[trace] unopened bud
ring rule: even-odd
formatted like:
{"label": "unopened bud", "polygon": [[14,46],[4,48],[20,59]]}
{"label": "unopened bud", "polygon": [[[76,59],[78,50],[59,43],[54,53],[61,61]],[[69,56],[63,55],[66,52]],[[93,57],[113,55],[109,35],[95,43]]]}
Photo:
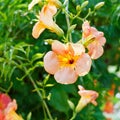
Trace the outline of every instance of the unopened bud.
{"label": "unopened bud", "polygon": [[81,8],[80,5],[77,5],[76,7],[76,11],[80,11]]}
{"label": "unopened bud", "polygon": [[81,8],[82,9],[88,5],[89,1],[86,1],[82,3]]}
{"label": "unopened bud", "polygon": [[103,2],[99,2],[99,3],[95,5],[94,9],[97,10],[101,8],[105,3]]}
{"label": "unopened bud", "polygon": [[59,0],[46,0],[49,2],[55,5],[55,6],[59,8],[63,5],[62,4]]}

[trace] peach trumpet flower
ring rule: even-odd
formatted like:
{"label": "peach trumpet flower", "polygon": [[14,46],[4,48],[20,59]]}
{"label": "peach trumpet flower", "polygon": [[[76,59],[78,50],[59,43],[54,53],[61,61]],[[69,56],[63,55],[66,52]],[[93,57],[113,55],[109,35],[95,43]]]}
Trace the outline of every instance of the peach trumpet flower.
{"label": "peach trumpet flower", "polygon": [[[87,46],[86,46],[88,50],[88,54],[90,55],[92,59],[96,59],[100,57],[101,55],[102,57],[103,51],[104,53],[103,47],[106,41],[106,40],[104,36],[103,32],[98,31],[96,28],[90,26],[89,22],[87,21],[85,21],[82,26],[83,33],[82,37],[83,41],[85,41],[86,43],[87,39],[90,39],[89,41],[88,42]],[[90,40],[93,41],[89,43]]]}
{"label": "peach trumpet flower", "polygon": [[44,5],[40,13],[39,20],[34,26],[32,32],[32,36],[37,39],[40,35],[45,29],[49,29],[50,31],[55,33],[60,36],[62,36],[64,33],[62,29],[53,21],[53,16],[56,14],[57,10],[56,6],[52,4],[46,4],[48,5]]}
{"label": "peach trumpet flower", "polygon": [[96,106],[97,104],[96,100],[95,102],[96,98],[100,95],[95,91],[91,90],[86,90],[80,85],[78,85],[79,90],[78,93],[81,97],[79,102],[76,108],[76,112],[78,112],[82,109],[88,104],[91,103]]}
{"label": "peach trumpet flower", "polygon": [[14,100],[12,101],[10,97],[8,95],[1,93],[0,94],[0,120],[23,120],[21,116],[20,116],[15,112],[17,109],[17,107],[16,100]]}
{"label": "peach trumpet flower", "polygon": [[83,76],[87,74],[90,70],[91,66],[91,60],[90,56],[86,53],[85,54],[85,49],[83,45],[78,43],[70,43],[64,44],[56,40],[54,40],[54,42],[52,44],[52,51],[49,51],[44,57],[44,67],[47,72],[51,74],[54,74],[54,77],[57,82],[63,84],[71,84],[75,82],[77,80],[78,76]]}

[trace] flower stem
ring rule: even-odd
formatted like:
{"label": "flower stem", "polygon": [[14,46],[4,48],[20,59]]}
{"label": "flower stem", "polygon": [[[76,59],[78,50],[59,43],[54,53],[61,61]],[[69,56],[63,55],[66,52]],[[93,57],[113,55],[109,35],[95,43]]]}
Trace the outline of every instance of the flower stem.
{"label": "flower stem", "polygon": [[[70,0],[65,0],[64,4],[66,5],[66,9],[65,9],[67,13],[66,16],[65,14],[67,25],[69,31],[70,28],[70,22],[68,13],[69,1]],[[69,41],[72,42],[72,37],[71,33],[67,33],[67,39],[71,40]]]}
{"label": "flower stem", "polygon": [[74,120],[77,114],[76,112],[73,112],[73,116],[69,119],[71,120]]}
{"label": "flower stem", "polygon": [[[28,76],[31,82],[36,90],[36,91],[42,102],[43,104],[44,109],[45,108],[47,113],[50,120],[54,120],[53,119],[50,112],[48,107],[44,99],[43,98],[41,93],[38,88],[31,75],[29,73]],[[24,67],[25,73],[27,73],[27,71],[26,67]]]}

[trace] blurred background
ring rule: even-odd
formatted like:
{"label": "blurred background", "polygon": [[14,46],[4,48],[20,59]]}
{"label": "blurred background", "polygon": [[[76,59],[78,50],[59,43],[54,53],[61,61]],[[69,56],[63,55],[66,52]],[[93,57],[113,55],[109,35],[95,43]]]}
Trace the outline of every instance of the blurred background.
{"label": "blurred background", "polygon": [[[30,79],[32,78],[35,82],[45,99],[52,115],[55,120],[69,120],[72,114],[72,111],[68,102],[71,101],[75,106],[80,98],[77,92],[78,92],[77,84],[83,85],[87,89],[96,90],[99,94],[99,98],[97,100],[99,106],[96,107],[90,104],[83,109],[77,116],[75,120],[120,120],[120,56],[120,0],[93,0],[89,0],[89,4],[83,10],[80,17],[84,17],[88,13],[88,9],[91,8],[92,11],[95,5],[100,2],[105,1],[105,5],[87,18],[90,22],[91,26],[95,26],[99,31],[103,31],[106,38],[106,43],[104,47],[104,55],[97,60],[93,61],[92,68],[89,74],[84,77],[80,77],[75,84],[69,85],[63,85],[56,83],[52,75],[48,76],[43,67],[43,55],[51,49],[50,45],[46,45],[44,41],[46,39],[55,39],[62,40],[56,34],[52,33],[48,30],[45,30],[37,40],[34,39],[31,34],[32,33],[32,29],[36,21],[36,17],[41,9],[42,5],[36,5],[32,10],[28,11],[28,4],[32,1],[28,0],[0,0],[0,91],[8,94],[17,101],[18,107],[18,113],[23,116],[24,120],[45,120],[45,115],[43,106],[34,86]],[[81,39],[81,32],[82,22],[78,20],[74,20],[72,24],[77,24],[76,28],[72,33],[72,37],[74,42],[75,42]],[[67,30],[67,25],[65,21],[65,16],[61,11],[56,18],[56,23],[64,30],[65,34]],[[85,0],[69,0],[69,11],[76,14],[76,6],[82,4]],[[61,0],[62,4],[65,0]]]}

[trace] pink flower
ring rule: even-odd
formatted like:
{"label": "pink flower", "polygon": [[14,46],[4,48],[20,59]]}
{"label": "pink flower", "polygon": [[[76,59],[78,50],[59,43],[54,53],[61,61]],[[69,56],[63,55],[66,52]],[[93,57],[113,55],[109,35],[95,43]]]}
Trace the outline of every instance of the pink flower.
{"label": "pink flower", "polygon": [[97,102],[95,101],[99,94],[95,91],[91,90],[86,90],[80,85],[78,85],[79,90],[78,93],[81,97],[79,102],[76,108],[76,112],[78,112],[82,109],[88,104],[91,103],[96,106],[97,104]]}
{"label": "pink flower", "polygon": [[59,83],[66,84],[71,84],[75,82],[77,80],[78,76],[82,76],[86,75],[89,71],[91,67],[91,60],[90,56],[86,53],[85,54],[85,49],[83,45],[81,44],[75,43],[70,43],[64,44],[56,40],[52,43],[52,51],[49,51],[44,57],[44,67],[47,72],[54,75],[55,80]]}
{"label": "pink flower", "polygon": [[18,109],[17,108],[16,100],[14,100],[12,101],[10,97],[8,95],[1,93],[0,94],[0,120],[23,120],[19,115],[18,116],[16,112],[14,112]]}
{"label": "pink flower", "polygon": [[[103,47],[106,41],[105,37],[104,36],[103,32],[99,32],[96,28],[92,27],[91,28],[88,21],[85,21],[82,26],[83,32],[83,37],[82,35],[83,38],[82,39],[86,42],[87,41],[88,42],[87,47],[89,56],[90,55],[92,59],[96,59],[100,57],[103,53],[104,52]],[[90,42],[86,40],[91,38],[92,40],[92,42],[88,43]]]}
{"label": "pink flower", "polygon": [[81,97],[82,101],[83,99],[86,104],[91,103],[95,105],[96,107],[97,103],[96,101],[95,101],[98,96],[98,93],[96,91],[90,90],[86,90],[80,85],[78,85],[79,91],[78,92]]}
{"label": "pink flower", "polygon": [[40,35],[46,28],[50,30],[50,31],[55,33],[60,36],[62,36],[64,34],[62,29],[53,21],[53,16],[56,14],[57,10],[56,6],[52,4],[47,4],[46,6],[45,4],[40,13],[39,21],[34,25],[32,33],[33,37],[37,39]]}

